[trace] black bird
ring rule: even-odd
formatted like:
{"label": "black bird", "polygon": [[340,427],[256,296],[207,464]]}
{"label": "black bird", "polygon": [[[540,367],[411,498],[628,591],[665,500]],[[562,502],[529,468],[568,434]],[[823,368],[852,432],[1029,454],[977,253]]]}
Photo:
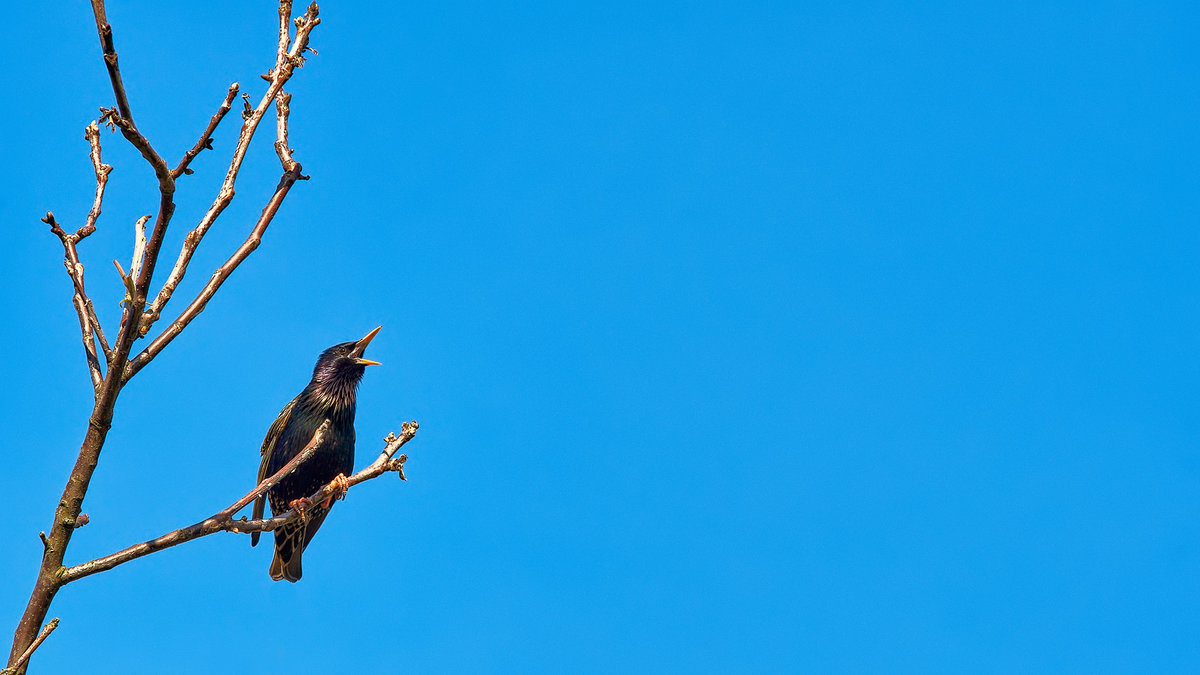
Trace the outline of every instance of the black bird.
{"label": "black bird", "polygon": [[[362,358],[363,352],[381,328],[377,327],[360,340],[336,345],[322,352],[318,359],[310,382],[299,395],[286,405],[268,430],[261,449],[262,458],[258,474],[258,483],[276,473],[305,448],[319,427],[328,419],[332,425],[316,453],[268,492],[272,513],[278,515],[289,510],[293,502],[304,498],[338,477],[352,474],[354,461],[356,390],[366,366],[380,363]],[[306,518],[275,530],[275,550],[269,573],[272,579],[296,582],[302,577],[302,554],[332,507],[332,498],[322,504],[310,505]],[[253,519],[263,516],[265,497],[259,497],[253,506]],[[254,531],[251,538],[252,546],[257,544],[260,533]]]}

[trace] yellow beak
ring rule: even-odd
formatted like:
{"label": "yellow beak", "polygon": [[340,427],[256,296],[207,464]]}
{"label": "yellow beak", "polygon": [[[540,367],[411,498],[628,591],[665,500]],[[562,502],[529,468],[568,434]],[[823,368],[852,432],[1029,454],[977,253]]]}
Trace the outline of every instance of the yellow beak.
{"label": "yellow beak", "polygon": [[382,325],[371,331],[357,342],[350,355],[354,357],[357,364],[365,366],[374,365],[381,365],[381,362],[360,358],[366,348],[381,329]]}

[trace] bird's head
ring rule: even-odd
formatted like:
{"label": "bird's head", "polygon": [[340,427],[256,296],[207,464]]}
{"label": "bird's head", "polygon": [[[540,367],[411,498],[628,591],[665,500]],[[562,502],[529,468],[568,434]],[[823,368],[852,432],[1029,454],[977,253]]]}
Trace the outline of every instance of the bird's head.
{"label": "bird's head", "polygon": [[366,366],[379,364],[379,362],[362,358],[366,348],[381,328],[381,325],[359,340],[336,345],[325,350],[319,357],[313,372],[313,383],[332,384],[343,384],[348,383],[356,385],[363,375]]}

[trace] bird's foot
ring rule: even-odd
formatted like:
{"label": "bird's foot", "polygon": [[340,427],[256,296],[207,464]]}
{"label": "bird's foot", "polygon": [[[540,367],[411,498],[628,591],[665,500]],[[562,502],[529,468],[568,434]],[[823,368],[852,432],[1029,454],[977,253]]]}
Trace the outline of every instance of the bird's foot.
{"label": "bird's foot", "polygon": [[350,486],[348,480],[344,474],[338,474],[331,482],[336,485],[336,490],[334,494],[325,500],[323,507],[327,509],[334,500],[344,500],[348,492]]}
{"label": "bird's foot", "polygon": [[308,517],[308,511],[313,505],[311,501],[308,498],[304,497],[289,502],[289,508],[296,510],[300,515],[302,522],[306,522]]}

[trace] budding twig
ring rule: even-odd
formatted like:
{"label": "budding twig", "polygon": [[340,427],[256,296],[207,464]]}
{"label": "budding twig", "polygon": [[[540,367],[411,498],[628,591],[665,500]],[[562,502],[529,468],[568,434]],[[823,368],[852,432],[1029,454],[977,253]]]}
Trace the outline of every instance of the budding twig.
{"label": "budding twig", "polygon": [[208,125],[195,145],[186,152],[180,163],[172,172],[173,177],[177,178],[182,175],[189,175],[193,173],[189,166],[192,160],[204,149],[212,149],[211,136],[226,114],[231,110],[232,102],[239,90],[239,85],[235,81],[229,88],[222,104],[210,120]]}
{"label": "budding twig", "polygon": [[59,625],[60,619],[56,617],[45,625],[37,637],[15,662],[10,666],[0,670],[0,675],[11,675],[19,672],[22,667],[27,662],[34,652]]}
{"label": "budding twig", "polygon": [[[76,244],[82,238],[78,233],[69,234],[62,229],[50,211],[41,220],[49,225],[52,233],[59,237],[64,250],[64,262],[67,272],[73,283],[74,291],[72,299],[80,325],[82,342],[85,350],[85,357],[93,389],[98,389],[103,379],[96,347],[95,331],[100,327],[95,317],[95,312],[84,288],[83,275],[83,266],[79,261]],[[106,358],[109,353],[103,340]]]}

